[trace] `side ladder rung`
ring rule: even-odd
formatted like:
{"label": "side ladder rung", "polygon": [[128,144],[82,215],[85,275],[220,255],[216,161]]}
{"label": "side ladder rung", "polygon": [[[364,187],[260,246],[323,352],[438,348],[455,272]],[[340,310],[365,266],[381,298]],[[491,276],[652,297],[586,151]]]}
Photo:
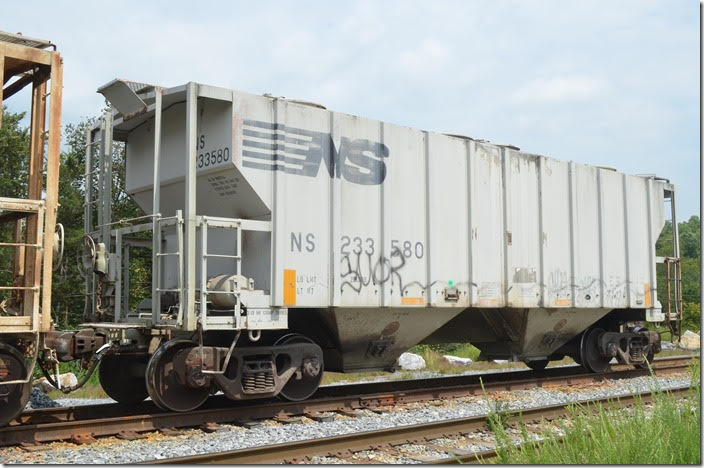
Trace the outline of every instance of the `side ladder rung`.
{"label": "side ladder rung", "polygon": [[8,243],[4,242],[0,242],[0,246],[11,246],[30,247],[34,247],[38,248],[41,247],[41,244],[21,243],[11,243],[13,242]]}
{"label": "side ladder rung", "polygon": [[240,259],[241,258],[239,255],[235,255],[215,254],[205,254],[202,256],[209,257],[228,258],[236,259]]}
{"label": "side ladder rung", "polygon": [[181,254],[178,252],[167,252],[165,253],[159,253],[155,254],[159,257],[166,256],[177,256]]}

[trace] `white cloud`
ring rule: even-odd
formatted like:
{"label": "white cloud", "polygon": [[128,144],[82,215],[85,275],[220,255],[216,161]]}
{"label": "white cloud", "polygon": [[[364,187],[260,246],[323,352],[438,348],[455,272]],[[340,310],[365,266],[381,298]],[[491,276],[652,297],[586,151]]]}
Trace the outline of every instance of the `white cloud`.
{"label": "white cloud", "polygon": [[402,71],[414,77],[423,76],[429,73],[434,73],[448,66],[453,57],[450,44],[439,40],[435,38],[424,38],[419,45],[405,50],[398,54],[397,64]]}
{"label": "white cloud", "polygon": [[513,96],[514,100],[521,103],[552,103],[557,102],[585,100],[597,98],[606,88],[605,83],[601,80],[593,77],[579,76],[571,77],[553,77],[545,79],[534,80],[525,84],[516,91]]}

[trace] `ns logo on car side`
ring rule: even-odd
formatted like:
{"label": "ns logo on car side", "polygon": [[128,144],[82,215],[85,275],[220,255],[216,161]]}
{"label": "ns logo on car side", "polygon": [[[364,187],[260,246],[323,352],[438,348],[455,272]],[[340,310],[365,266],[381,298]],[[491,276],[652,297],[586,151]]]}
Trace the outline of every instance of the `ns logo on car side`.
{"label": "ns logo on car side", "polygon": [[242,134],[242,163],[244,167],[266,170],[276,170],[291,174],[313,177],[317,176],[323,162],[330,177],[341,178],[353,183],[364,185],[377,185],[382,183],[386,176],[386,166],[384,161],[389,155],[389,148],[381,143],[365,139],[353,139],[342,137],[339,148],[335,147],[330,133],[318,132],[255,120],[244,120]]}

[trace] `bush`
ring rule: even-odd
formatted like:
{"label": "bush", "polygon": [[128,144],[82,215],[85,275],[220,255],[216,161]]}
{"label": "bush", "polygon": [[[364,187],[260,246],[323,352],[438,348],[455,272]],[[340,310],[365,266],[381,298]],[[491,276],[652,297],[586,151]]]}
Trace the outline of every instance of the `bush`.
{"label": "bush", "polygon": [[688,330],[699,332],[701,328],[700,307],[699,303],[693,302],[683,301],[683,316],[682,327],[683,331]]}
{"label": "bush", "polygon": [[450,355],[472,359],[474,362],[479,358],[480,350],[469,343],[448,343],[446,344],[437,344],[431,345],[423,344],[417,345],[410,349],[409,352],[421,355],[427,354],[431,351],[440,355]]}

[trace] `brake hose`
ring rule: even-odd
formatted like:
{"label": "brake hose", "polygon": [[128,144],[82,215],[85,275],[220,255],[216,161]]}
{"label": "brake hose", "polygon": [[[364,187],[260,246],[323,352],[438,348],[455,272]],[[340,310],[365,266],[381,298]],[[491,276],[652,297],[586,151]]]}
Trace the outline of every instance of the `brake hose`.
{"label": "brake hose", "polygon": [[109,350],[111,345],[106,343],[93,354],[87,372],[76,385],[69,387],[60,387],[47,370],[43,366],[39,366],[44,376],[51,385],[65,394],[72,392],[82,387],[89,379],[97,367],[105,352]]}

